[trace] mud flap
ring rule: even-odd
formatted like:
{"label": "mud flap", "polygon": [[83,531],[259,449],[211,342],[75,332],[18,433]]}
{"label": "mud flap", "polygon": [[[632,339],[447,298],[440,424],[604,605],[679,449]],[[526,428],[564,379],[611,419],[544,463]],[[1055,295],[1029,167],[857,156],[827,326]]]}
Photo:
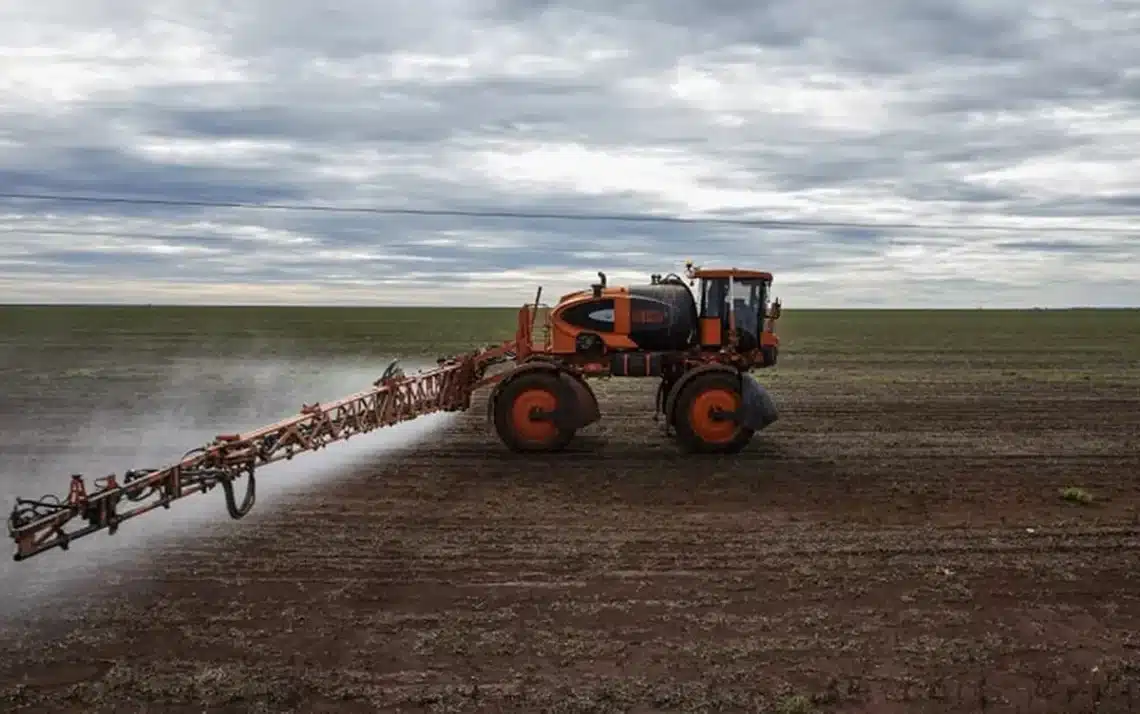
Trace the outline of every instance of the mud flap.
{"label": "mud flap", "polygon": [[760,431],[778,420],[779,416],[774,401],[768,391],[749,373],[742,373],[741,377],[743,425],[756,431]]}
{"label": "mud flap", "polygon": [[563,372],[559,375],[561,380],[575,397],[575,403],[572,410],[574,416],[573,423],[570,428],[577,430],[596,422],[600,419],[600,410],[595,394],[585,382],[574,375]]}

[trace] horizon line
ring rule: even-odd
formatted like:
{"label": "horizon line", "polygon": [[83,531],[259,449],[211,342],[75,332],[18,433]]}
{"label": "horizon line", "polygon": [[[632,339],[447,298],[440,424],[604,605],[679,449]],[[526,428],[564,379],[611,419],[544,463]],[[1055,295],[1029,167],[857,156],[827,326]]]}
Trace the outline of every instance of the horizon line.
{"label": "horizon line", "polygon": [[[126,302],[105,303],[85,302],[61,302],[45,303],[23,302],[0,302],[0,308],[174,308],[197,309],[244,309],[249,308],[270,309],[422,309],[475,310],[517,310],[522,306],[514,305],[458,305],[436,304],[410,305],[402,304],[389,305],[381,304],[292,304],[270,303],[198,303]],[[1120,305],[1052,307],[1035,306],[1031,307],[993,306],[980,305],[973,307],[873,307],[828,307],[784,308],[784,312],[793,311],[805,312],[818,311],[840,312],[849,311],[918,312],[941,311],[1004,311],[1023,312],[1093,310],[1140,310],[1140,305]]]}

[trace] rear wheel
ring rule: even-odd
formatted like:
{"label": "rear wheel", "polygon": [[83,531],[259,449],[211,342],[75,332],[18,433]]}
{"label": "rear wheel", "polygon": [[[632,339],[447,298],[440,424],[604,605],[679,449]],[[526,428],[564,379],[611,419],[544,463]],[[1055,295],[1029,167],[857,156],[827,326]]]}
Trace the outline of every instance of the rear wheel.
{"label": "rear wheel", "polygon": [[518,452],[557,451],[567,447],[576,431],[561,424],[559,412],[564,412],[574,406],[574,397],[555,372],[543,370],[522,375],[513,379],[504,386],[495,403],[494,422],[498,436],[507,447]]}
{"label": "rear wheel", "polygon": [[726,373],[714,372],[696,377],[684,387],[676,402],[674,409],[674,426],[678,442],[684,451],[692,453],[736,453],[745,447],[752,439],[755,430],[736,424],[731,415],[742,407],[743,397],[739,377]]}

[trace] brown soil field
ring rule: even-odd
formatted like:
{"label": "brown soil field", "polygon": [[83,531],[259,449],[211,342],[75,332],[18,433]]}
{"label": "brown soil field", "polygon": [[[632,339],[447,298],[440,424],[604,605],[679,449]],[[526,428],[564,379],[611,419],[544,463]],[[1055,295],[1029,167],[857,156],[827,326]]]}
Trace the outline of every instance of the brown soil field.
{"label": "brown soil field", "polygon": [[[1105,357],[1120,369],[1089,378],[1033,369],[887,364],[863,368],[848,356],[808,358],[770,379],[783,418],[737,457],[681,457],[651,418],[654,382],[629,379],[595,382],[604,420],[581,434],[567,453],[539,457],[508,454],[486,428],[481,401],[439,435],[319,492],[291,498],[272,512],[154,550],[152,559],[115,572],[114,581],[67,616],[13,631],[0,653],[0,705],[12,712],[829,712],[1126,712],[1140,709],[1140,391],[1131,357]],[[1071,486],[1090,498],[1062,497]]]}

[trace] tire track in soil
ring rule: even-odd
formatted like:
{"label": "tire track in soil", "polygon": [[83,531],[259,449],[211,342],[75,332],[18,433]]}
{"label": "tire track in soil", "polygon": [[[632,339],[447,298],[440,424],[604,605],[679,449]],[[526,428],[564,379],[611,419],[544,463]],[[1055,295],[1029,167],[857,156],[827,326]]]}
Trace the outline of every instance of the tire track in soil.
{"label": "tire track in soil", "polygon": [[[995,438],[1031,443],[1065,390],[1046,392],[1041,401],[1014,400],[995,427],[973,410],[946,407],[933,387],[930,411],[877,421],[906,433],[890,436],[902,443],[928,432],[957,445],[957,453],[941,455],[927,443],[893,450],[867,447],[866,421],[823,400],[803,401],[738,459],[678,457],[643,411],[653,395],[641,385],[604,381],[597,387],[606,418],[564,455],[522,458],[502,452],[483,426],[481,403],[433,445],[414,449],[404,459],[329,489],[317,502],[296,498],[271,516],[225,528],[120,574],[127,596],[92,603],[83,619],[54,628],[76,656],[28,637],[0,656],[0,701],[43,705],[45,711],[102,711],[162,701],[175,708],[199,701],[238,712],[268,701],[274,710],[320,711],[341,703],[412,710],[621,711],[757,707],[790,692],[815,693],[829,706],[909,698],[936,712],[959,710],[983,671],[991,694],[1044,687],[1063,699],[1063,687],[1132,671],[1140,641],[1140,577],[1133,573],[1140,528],[1130,507],[1140,456],[1101,452],[1077,440],[1052,444],[1049,454],[1006,454],[964,434],[991,427]],[[1101,443],[1129,444],[1135,404],[1106,399],[1096,429]],[[1060,502],[1056,489],[1077,478],[1107,500],[1086,510]],[[891,414],[889,394],[870,393],[869,414]]]}

